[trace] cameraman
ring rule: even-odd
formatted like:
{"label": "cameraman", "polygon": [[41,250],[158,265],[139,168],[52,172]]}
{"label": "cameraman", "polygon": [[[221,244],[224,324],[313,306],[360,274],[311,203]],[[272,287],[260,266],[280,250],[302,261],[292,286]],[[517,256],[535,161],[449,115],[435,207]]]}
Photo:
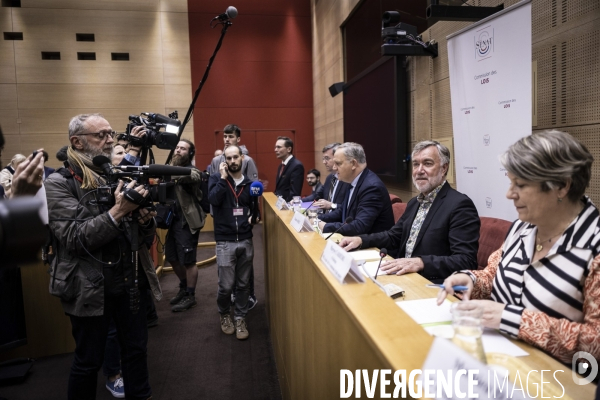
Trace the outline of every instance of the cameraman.
{"label": "cameraman", "polygon": [[201,193],[200,187],[201,177],[200,171],[190,163],[195,153],[195,145],[187,139],[181,139],[175,149],[171,165],[181,167],[191,168],[191,175],[179,177],[175,186],[176,200],[176,207],[173,219],[167,234],[165,246],[165,255],[167,260],[180,280],[179,291],[170,301],[173,312],[181,312],[196,306],[195,292],[198,276],[198,270],[196,265],[197,253],[197,248],[199,233],[205,222],[205,214],[200,205]]}
{"label": "cameraman", "polygon": [[[120,181],[114,192],[114,206],[99,203],[96,189],[104,183],[104,178],[100,176],[102,170],[93,164],[92,159],[99,154],[110,158],[114,133],[108,121],[98,114],[82,114],[71,119],[69,126],[69,142],[67,168],[60,169],[45,181],[51,229],[54,236],[53,245],[55,256],[51,264],[50,293],[60,297],[64,311],[70,317],[76,348],[69,380],[68,399],[95,399],[97,373],[102,365],[108,327],[111,318],[115,321],[122,350],[122,375],[126,382],[125,396],[132,399],[147,399],[151,397],[147,364],[147,332],[145,311],[148,296],[140,296],[149,286],[158,301],[162,296],[155,270],[144,240],[155,233],[154,213],[141,208],[137,217],[132,212],[138,210],[138,205],[124,197],[124,184]],[[147,190],[133,181],[126,185],[131,197],[147,196]],[[139,245],[135,250],[131,244],[133,218],[137,218]]]}

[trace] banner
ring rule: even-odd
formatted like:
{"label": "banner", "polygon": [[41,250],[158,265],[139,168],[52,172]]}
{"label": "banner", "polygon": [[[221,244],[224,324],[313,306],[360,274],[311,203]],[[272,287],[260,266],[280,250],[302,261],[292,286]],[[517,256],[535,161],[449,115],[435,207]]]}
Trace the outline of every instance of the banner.
{"label": "banner", "polygon": [[502,166],[499,159],[509,146],[522,137],[531,134],[532,127],[531,26],[531,0],[525,0],[512,6],[447,37],[448,41],[448,51],[457,189],[471,198],[476,206],[480,216],[494,217],[512,221],[518,217],[512,201],[506,198],[509,182],[506,171]]}

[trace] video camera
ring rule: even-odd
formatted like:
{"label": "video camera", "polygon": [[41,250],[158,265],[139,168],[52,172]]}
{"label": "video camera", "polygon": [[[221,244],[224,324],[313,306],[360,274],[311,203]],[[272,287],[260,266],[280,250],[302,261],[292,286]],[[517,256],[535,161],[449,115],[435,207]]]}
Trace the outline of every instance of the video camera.
{"label": "video camera", "polygon": [[[129,115],[129,123],[126,128],[126,132],[117,135],[117,140],[125,140],[135,147],[148,148],[155,146],[160,149],[174,150],[179,141],[178,133],[181,122],[177,119],[179,114],[175,111],[167,116],[154,113],[142,113],[139,115]],[[147,134],[141,137],[131,136],[131,130],[137,126],[144,126]]]}
{"label": "video camera", "polygon": [[[140,166],[124,165],[113,166],[108,158],[102,155],[94,157],[93,161],[94,165],[102,168],[104,173],[103,175],[107,183],[97,189],[96,203],[111,207],[115,204],[114,193],[118,185],[118,180],[125,177],[135,180],[149,191],[149,195],[146,197],[141,196],[138,192],[130,188],[125,188],[123,193],[126,198],[143,208],[147,207],[152,208],[154,201],[163,204],[168,204],[170,200],[175,198],[174,194],[170,192],[176,183],[171,181],[171,176],[182,176],[191,174],[191,168],[152,164]],[[160,178],[161,182],[155,185],[150,184],[151,178]]]}

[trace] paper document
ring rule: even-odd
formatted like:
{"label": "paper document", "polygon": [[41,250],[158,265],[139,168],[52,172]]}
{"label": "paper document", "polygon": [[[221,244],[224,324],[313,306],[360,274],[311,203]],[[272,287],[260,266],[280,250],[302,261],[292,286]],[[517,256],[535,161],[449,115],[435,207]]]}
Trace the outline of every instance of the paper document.
{"label": "paper document", "polygon": [[[374,277],[378,267],[379,263],[379,261],[370,261],[363,264],[361,265],[363,269],[364,272],[367,276]],[[379,276],[383,275],[387,275],[386,272],[381,270],[381,267],[377,275]]]}
{"label": "paper document", "polygon": [[451,303],[446,299],[439,307],[437,304],[437,298],[432,298],[428,299],[401,301],[395,302],[398,306],[419,324],[423,325],[426,324],[449,324],[452,320],[452,315],[450,309]]}
{"label": "paper document", "polygon": [[526,356],[530,354],[509,340],[509,339],[496,330],[488,328],[485,328],[482,337],[482,344],[486,353],[498,353],[508,355],[515,357]]}
{"label": "paper document", "polygon": [[349,253],[359,264],[363,262],[370,261],[375,261],[375,260],[379,261],[380,257],[380,253],[378,251],[374,250],[360,250],[358,251],[353,251]]}

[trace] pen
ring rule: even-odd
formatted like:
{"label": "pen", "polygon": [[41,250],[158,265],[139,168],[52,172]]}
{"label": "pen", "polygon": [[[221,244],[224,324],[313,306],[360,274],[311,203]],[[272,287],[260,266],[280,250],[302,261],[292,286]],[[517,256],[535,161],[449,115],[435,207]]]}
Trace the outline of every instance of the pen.
{"label": "pen", "polygon": [[[468,287],[467,286],[457,285],[458,286],[453,286],[453,290],[456,291],[467,291],[468,289]],[[428,284],[427,287],[434,288],[444,288],[444,285],[442,284]]]}

